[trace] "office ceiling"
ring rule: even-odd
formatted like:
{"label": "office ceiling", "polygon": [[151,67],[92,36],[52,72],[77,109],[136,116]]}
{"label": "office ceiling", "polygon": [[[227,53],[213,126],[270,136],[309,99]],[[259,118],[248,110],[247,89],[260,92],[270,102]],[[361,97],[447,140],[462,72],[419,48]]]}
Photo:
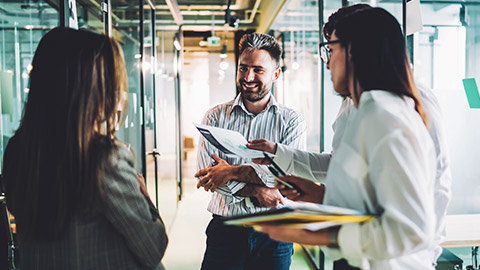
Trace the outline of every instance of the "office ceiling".
{"label": "office ceiling", "polygon": [[[150,1],[146,0],[144,8],[148,10],[153,6],[155,10],[157,27],[166,29],[181,24],[184,30],[197,31],[207,31],[213,28],[217,30],[225,29],[225,16],[228,8],[229,7],[231,17],[238,18],[238,29],[254,29],[260,32],[266,32],[278,13],[288,0],[231,0],[230,7],[227,0],[172,0]],[[115,15],[120,19],[130,19],[128,18],[135,15],[130,12],[138,11],[138,1],[112,0],[112,9]],[[235,27],[226,27],[229,30],[235,30]]]}

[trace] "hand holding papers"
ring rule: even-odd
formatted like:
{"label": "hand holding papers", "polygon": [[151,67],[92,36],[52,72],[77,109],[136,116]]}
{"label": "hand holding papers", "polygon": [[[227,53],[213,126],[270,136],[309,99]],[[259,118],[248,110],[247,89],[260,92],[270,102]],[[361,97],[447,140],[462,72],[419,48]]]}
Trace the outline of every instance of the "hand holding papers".
{"label": "hand holding papers", "polygon": [[264,156],[262,151],[250,149],[246,147],[247,142],[245,138],[238,132],[221,128],[198,124],[194,124],[196,127],[205,138],[207,140],[213,145],[223,152],[228,156],[236,156],[248,159],[263,158]]}

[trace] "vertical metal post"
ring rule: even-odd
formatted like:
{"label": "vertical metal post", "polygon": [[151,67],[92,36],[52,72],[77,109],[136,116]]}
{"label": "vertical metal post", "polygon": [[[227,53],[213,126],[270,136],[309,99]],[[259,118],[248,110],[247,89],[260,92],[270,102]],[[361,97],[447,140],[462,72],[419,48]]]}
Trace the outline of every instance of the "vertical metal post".
{"label": "vertical metal post", "polygon": [[77,13],[76,8],[76,1],[74,0],[60,0],[59,3],[60,16],[60,20],[59,25],[63,27],[68,27],[76,29],[78,29]]}
{"label": "vertical metal post", "polygon": [[407,52],[409,57],[412,64],[413,66],[414,62],[414,50],[413,46],[414,42],[413,38],[413,34],[408,36],[407,35],[406,29],[407,25],[407,2],[410,0],[403,0],[402,3],[402,15],[403,27],[403,31],[405,39]]}
{"label": "vertical metal post", "polygon": [[69,14],[68,10],[68,6],[69,0],[60,0],[59,3],[59,10],[60,14],[59,19],[59,26],[63,27],[67,27],[69,18],[68,15]]}
{"label": "vertical metal post", "polygon": [[21,117],[22,111],[21,112],[22,105],[21,107],[22,102],[21,85],[21,65],[20,48],[19,35],[18,26],[18,22],[14,22],[14,46],[15,68],[15,79],[16,85],[15,90],[16,98],[16,107],[14,113],[14,121],[19,121]]}
{"label": "vertical metal post", "polygon": [[156,24],[156,20],[155,15],[156,17],[155,7],[153,6],[151,7],[152,11],[151,13],[152,21],[152,55],[153,63],[152,67],[154,71],[152,80],[153,88],[153,113],[152,118],[153,124],[154,142],[153,146],[154,148],[151,154],[152,154],[154,161],[154,166],[155,188],[155,204],[157,208],[159,207],[158,202],[158,169],[157,156],[161,155],[157,150],[157,139],[156,110],[156,79],[157,73],[156,75],[157,70],[156,47],[156,30],[155,28]]}
{"label": "vertical metal post", "polygon": [[[324,90],[325,86],[324,85],[324,78],[325,74],[324,70],[325,66],[323,62],[324,61],[319,61],[320,73],[320,83],[319,81],[320,87],[320,130],[320,140],[319,151],[322,152],[325,150],[324,143],[324,126],[325,122],[324,115],[325,117],[324,110],[324,97],[325,99]],[[319,0],[318,2],[319,22],[319,42],[320,44],[323,40],[323,36],[322,36],[324,20],[324,2],[323,0]],[[318,53],[320,54],[320,47]]]}
{"label": "vertical metal post", "polygon": [[144,0],[139,0],[139,40],[140,46],[139,50],[140,56],[140,107],[141,105],[140,112],[140,117],[141,125],[140,123],[141,133],[141,150],[140,152],[142,160],[142,174],[146,181],[147,177],[146,168],[146,153],[145,130],[145,104],[144,73],[143,67],[144,59],[144,4]]}
{"label": "vertical metal post", "polygon": [[479,247],[477,246],[473,247],[472,248],[472,265],[473,269],[477,270],[479,269],[479,265],[478,250]]}
{"label": "vertical metal post", "polygon": [[104,32],[106,35],[111,37],[112,35],[112,22],[111,5],[111,1],[109,0],[105,0],[101,3],[101,7],[103,18],[104,28]]}
{"label": "vertical metal post", "polygon": [[175,68],[175,92],[176,104],[177,114],[176,112],[177,120],[177,130],[178,134],[177,138],[178,142],[178,155],[177,153],[178,161],[177,171],[178,173],[178,201],[182,200],[183,190],[183,153],[184,149],[183,144],[182,119],[181,108],[181,81],[180,66],[182,65],[181,60],[183,44],[182,37],[182,31],[180,25],[177,33],[176,37],[181,46],[180,50],[175,49],[175,59],[176,63]]}
{"label": "vertical metal post", "polygon": [[409,0],[403,0],[402,3],[402,27],[405,38],[406,36],[406,23],[407,25],[406,16],[406,11],[407,13],[406,9],[407,1]]}

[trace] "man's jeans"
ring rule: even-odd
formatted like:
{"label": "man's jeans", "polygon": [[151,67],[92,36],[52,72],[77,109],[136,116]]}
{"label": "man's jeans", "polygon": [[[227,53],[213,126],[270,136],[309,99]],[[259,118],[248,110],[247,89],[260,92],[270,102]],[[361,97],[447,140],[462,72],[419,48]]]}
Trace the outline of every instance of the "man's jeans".
{"label": "man's jeans", "polygon": [[293,253],[293,243],[280,242],[270,239],[267,234],[258,232],[249,227],[230,226],[224,225],[222,219],[218,216],[214,215],[208,226],[206,231],[207,239],[207,246],[202,264],[202,270],[220,269],[223,270],[249,270],[253,269],[272,270],[286,270],[290,268],[291,261],[291,257]]}

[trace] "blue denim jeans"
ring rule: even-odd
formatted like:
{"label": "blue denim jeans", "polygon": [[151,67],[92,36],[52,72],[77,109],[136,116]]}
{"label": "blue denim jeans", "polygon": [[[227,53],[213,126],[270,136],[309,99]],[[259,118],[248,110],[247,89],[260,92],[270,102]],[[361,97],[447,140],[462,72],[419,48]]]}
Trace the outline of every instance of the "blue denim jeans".
{"label": "blue denim jeans", "polygon": [[293,252],[293,243],[280,242],[270,239],[267,234],[258,232],[249,227],[230,226],[224,225],[222,219],[215,215],[208,225],[206,232],[207,238],[207,246],[202,264],[202,270],[252,270],[256,269],[267,270],[285,270],[290,269],[291,259]]}

